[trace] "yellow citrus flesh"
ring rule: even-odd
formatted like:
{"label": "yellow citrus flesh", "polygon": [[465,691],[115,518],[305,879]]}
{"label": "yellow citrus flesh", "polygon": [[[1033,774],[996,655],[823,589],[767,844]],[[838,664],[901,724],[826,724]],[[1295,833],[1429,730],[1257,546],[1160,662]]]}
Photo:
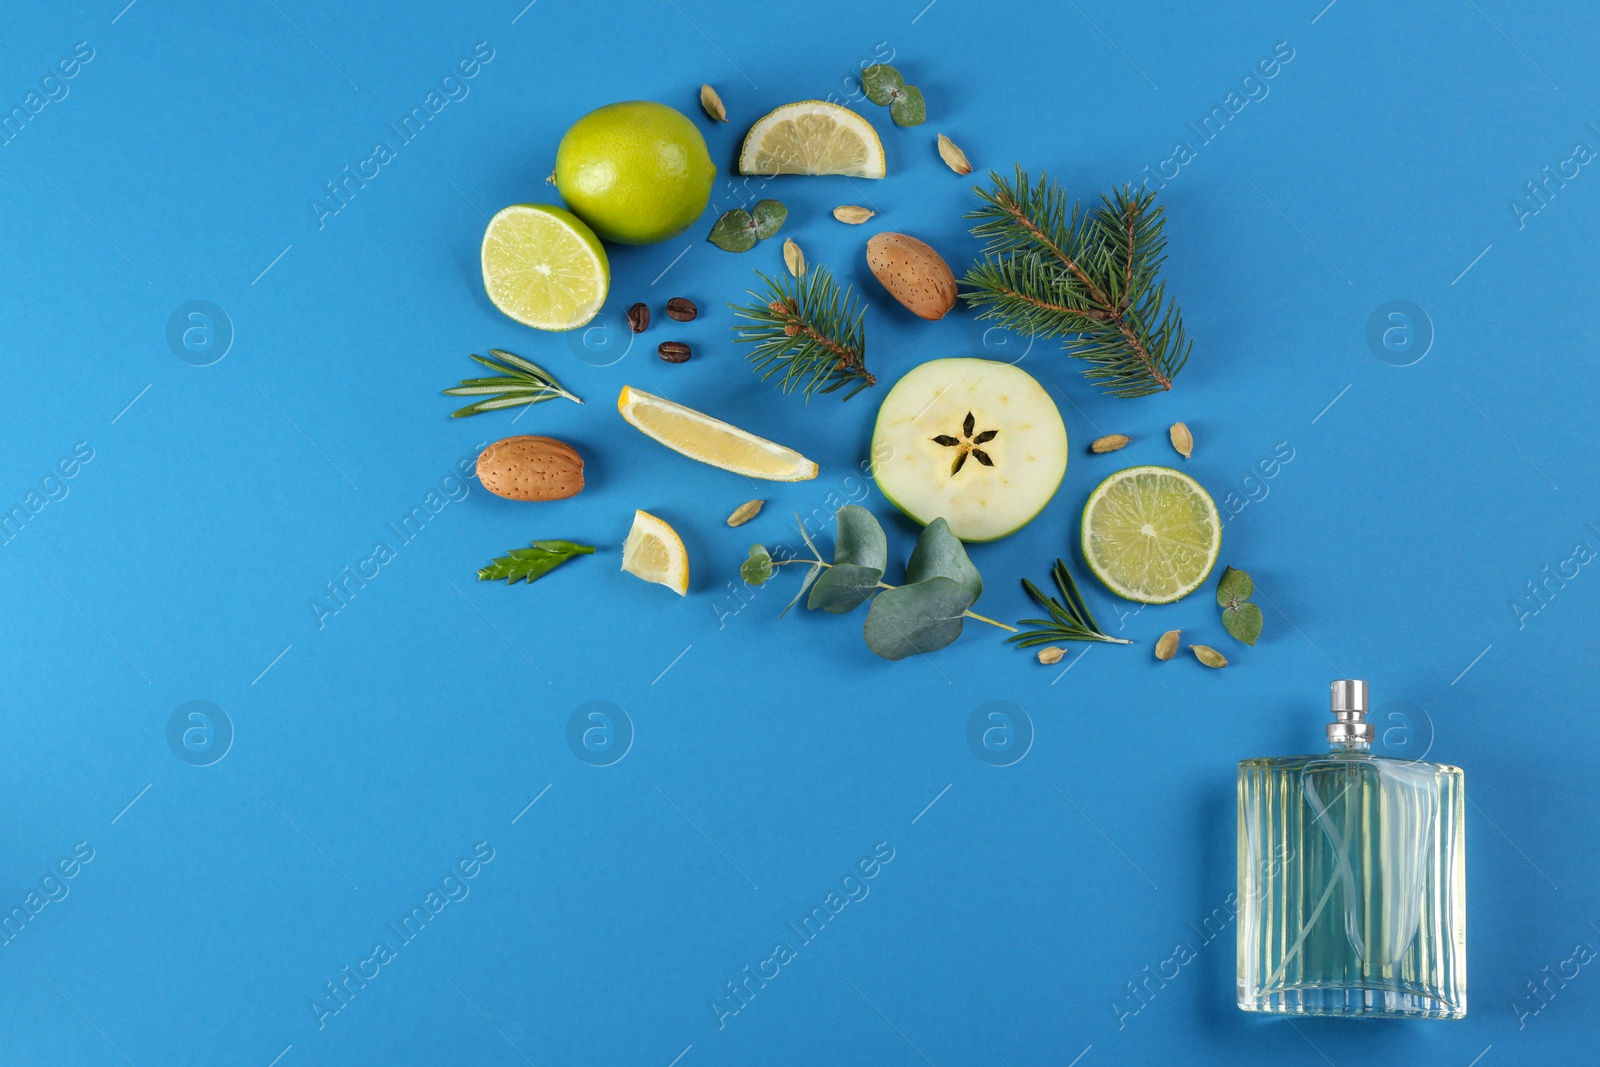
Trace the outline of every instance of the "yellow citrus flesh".
{"label": "yellow citrus flesh", "polygon": [[684,544],[674,529],[663,520],[639,509],[635,514],[634,521],[624,545],[621,570],[647,581],[666,586],[681,596],[687,593],[689,582],[689,564]]}
{"label": "yellow citrus flesh", "polygon": [[740,173],[767,176],[780,174],[837,175],[870,178],[884,178],[886,167],[883,145],[868,120],[844,107],[812,99],[781,106],[758,120],[745,137],[739,160]]}
{"label": "yellow citrus flesh", "polygon": [[665,446],[691,458],[731,472],[773,481],[800,481],[815,478],[818,472],[817,464],[792,450],[695,410],[632,387],[624,386],[618,398],[618,410],[629,424]]}
{"label": "yellow citrus flesh", "polygon": [[1205,582],[1220,552],[1222,524],[1213,500],[1193,478],[1174,469],[1157,466],[1141,466],[1122,470],[1105,479],[1092,493],[1082,514],[1081,545],[1085,561],[1096,577],[1118,596],[1141,603],[1169,603],[1188,595]]}
{"label": "yellow citrus flesh", "polygon": [[609,263],[601,243],[591,229],[569,211],[549,205],[526,204],[509,206],[493,216],[485,232],[480,255],[486,293],[498,309],[524,325],[546,330],[571,330],[590,322],[603,304],[609,288]]}

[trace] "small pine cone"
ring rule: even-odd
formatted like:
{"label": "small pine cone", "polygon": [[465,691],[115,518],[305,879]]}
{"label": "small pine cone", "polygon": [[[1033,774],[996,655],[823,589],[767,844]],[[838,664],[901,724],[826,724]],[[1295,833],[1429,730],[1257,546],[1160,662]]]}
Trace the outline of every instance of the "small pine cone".
{"label": "small pine cone", "polygon": [[792,337],[798,335],[800,332],[800,327],[796,324],[790,323],[785,326],[784,331],[786,335]]}
{"label": "small pine cone", "polygon": [[768,306],[771,311],[778,314],[782,314],[788,310],[782,302],[778,301],[772,301]]}

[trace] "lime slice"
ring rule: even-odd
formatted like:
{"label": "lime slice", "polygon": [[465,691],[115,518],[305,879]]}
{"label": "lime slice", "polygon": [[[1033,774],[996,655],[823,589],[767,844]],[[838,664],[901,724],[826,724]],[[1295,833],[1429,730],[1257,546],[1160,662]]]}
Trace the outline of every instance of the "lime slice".
{"label": "lime slice", "polygon": [[685,547],[677,532],[666,521],[640,510],[635,512],[634,521],[624,545],[621,570],[647,581],[666,586],[681,596],[686,594],[689,582],[689,564]]}
{"label": "lime slice", "polygon": [[480,252],[486,293],[497,308],[520,323],[544,330],[571,330],[590,322],[603,304],[609,288],[609,263],[599,239],[587,225],[567,210],[548,205],[524,204],[507,207],[496,214],[487,227]]}
{"label": "lime slice", "polygon": [[618,410],[628,423],[660,443],[686,456],[722,469],[750,477],[779,481],[800,481],[816,478],[818,465],[791,449],[685,406],[629,386],[624,386],[618,397]]}
{"label": "lime slice", "polygon": [[883,145],[868,120],[844,107],[817,99],[782,105],[758,120],[747,134],[740,153],[739,168],[742,174],[769,176],[778,174],[839,175],[870,178],[884,178],[886,169]]}
{"label": "lime slice", "polygon": [[1192,477],[1173,469],[1155,465],[1124,469],[1105,479],[1091,494],[1083,512],[1081,540],[1083,556],[1091,572],[1115,594],[1129,600],[1150,604],[1171,603],[1195,591],[1206,579],[1219,555],[1222,523],[1213,500]]}

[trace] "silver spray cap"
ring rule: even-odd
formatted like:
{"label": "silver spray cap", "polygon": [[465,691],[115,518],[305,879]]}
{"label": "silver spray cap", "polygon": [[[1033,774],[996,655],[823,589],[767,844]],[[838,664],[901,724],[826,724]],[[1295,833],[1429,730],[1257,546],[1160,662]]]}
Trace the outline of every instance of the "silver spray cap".
{"label": "silver spray cap", "polygon": [[1335,721],[1326,725],[1326,734],[1329,741],[1334,744],[1371,743],[1374,733],[1373,724],[1364,720],[1369,708],[1367,683],[1363,680],[1341,679],[1332,682],[1330,688],[1330,705]]}

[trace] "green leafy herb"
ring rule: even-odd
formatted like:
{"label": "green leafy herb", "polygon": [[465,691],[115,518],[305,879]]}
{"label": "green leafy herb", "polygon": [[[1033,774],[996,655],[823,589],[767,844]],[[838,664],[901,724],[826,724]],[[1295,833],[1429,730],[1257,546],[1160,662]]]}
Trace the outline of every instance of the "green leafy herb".
{"label": "green leafy herb", "polygon": [[563,540],[536,540],[527,548],[510,550],[507,556],[496,558],[492,564],[477,571],[479,581],[506,580],[510,585],[520,580],[531,583],[576,556],[594,554],[594,548]]}
{"label": "green leafy herb", "polygon": [[1015,628],[970,611],[982,588],[981,577],[945,521],[937,518],[921,532],[906,571],[906,584],[897,587],[881,582],[887,562],[887,540],[880,524],[866,509],[847,504],[836,513],[837,529],[833,562],[827,562],[800,524],[800,535],[812,553],[812,557],[774,560],[764,547],[755,545],[739,571],[748,583],[758,586],[768,579],[776,566],[798,563],[809,566],[799,592],[784,613],[810,591],[806,607],[843,615],[868,600],[872,601],[862,632],[869,648],[883,658],[895,660],[945,647],[958,637],[968,617],[1013,632]]}
{"label": "green leafy herb", "polygon": [[862,84],[868,98],[876,104],[890,107],[892,122],[901,127],[920,125],[925,119],[925,101],[919,88],[913,85],[907,85],[899,71],[891,66],[879,64],[868,67],[862,72]]}
{"label": "green leafy herb", "polygon": [[1084,375],[1116,397],[1137,397],[1169,389],[1192,351],[1178,305],[1167,297],[1159,273],[1165,258],[1164,209],[1156,206],[1153,191],[1123,187],[1102,198],[1099,206],[1086,210],[1045,177],[1034,185],[1020,165],[1012,182],[991,171],[992,189],[978,189],[983,206],[965,216],[979,221],[971,233],[986,241],[985,257],[967,272],[965,300],[980,311],[978,318],[996,321],[1007,329],[1041,338],[1060,338],[1069,354],[1093,365]]}
{"label": "green leafy herb", "polygon": [[758,271],[757,275],[766,285],[766,292],[747,291],[757,302],[746,306],[730,305],[744,322],[734,323],[736,341],[755,345],[747,356],[765,380],[776,377],[781,391],[788,393],[800,389],[808,402],[814,393],[830,393],[850,385],[845,400],[877,382],[865,366],[864,307],[848,286],[842,292],[826,267],[812,264],[802,276],[772,278]]}
{"label": "green leafy herb", "polygon": [[1231,567],[1226,567],[1217,587],[1217,603],[1222,609],[1222,619],[1224,627],[1231,636],[1248,645],[1253,646],[1261,634],[1264,618],[1261,608],[1248,600],[1253,593],[1253,581],[1248,573]]}
{"label": "green leafy herb", "polygon": [[726,251],[740,253],[750,250],[760,240],[766,239],[777,232],[787,217],[787,209],[780,201],[765,199],[756,203],[750,212],[738,207],[724,213],[714,225],[708,238],[710,242]]}
{"label": "green leafy herb", "polygon": [[443,391],[446,396],[483,396],[487,397],[452,413],[452,417],[465,417],[492,410],[536,403],[562,397],[581,404],[582,400],[562,387],[553,376],[535,364],[504,350],[490,349],[490,359],[474,354],[470,358],[497,372],[497,376],[462,380],[461,385]]}
{"label": "green leafy herb", "polygon": [[1131,645],[1131,640],[1112,637],[1104,632],[1094,618],[1076,585],[1064,561],[1057,558],[1051,573],[1060,598],[1048,597],[1030,581],[1023,579],[1021,584],[1029,596],[1050,615],[1048,619],[1024,619],[1018,625],[1038,627],[1018,633],[1008,640],[1023,648],[1063,641],[1093,641]]}

